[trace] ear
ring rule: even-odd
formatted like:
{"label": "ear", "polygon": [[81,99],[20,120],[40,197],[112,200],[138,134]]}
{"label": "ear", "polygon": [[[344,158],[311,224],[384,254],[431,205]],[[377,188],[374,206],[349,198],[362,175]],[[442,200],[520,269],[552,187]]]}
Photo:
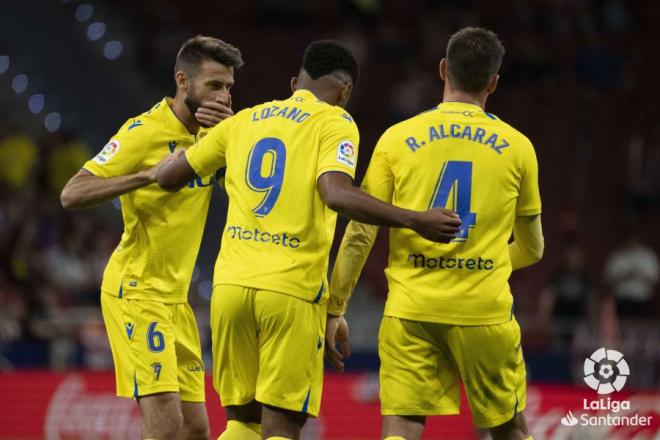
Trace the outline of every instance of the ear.
{"label": "ear", "polygon": [[498,82],[499,78],[499,74],[495,74],[491,79],[486,90],[488,94],[492,94],[495,90],[497,87]]}
{"label": "ear", "polygon": [[446,82],[447,78],[447,63],[446,58],[442,58],[439,64],[439,73],[440,77],[443,82]]}
{"label": "ear", "polygon": [[181,90],[185,91],[187,89],[188,81],[187,75],[182,71],[178,71],[176,72],[175,73],[175,81],[177,86],[177,90]]}
{"label": "ear", "polygon": [[297,89],[298,77],[295,77],[295,76],[291,78],[290,85],[292,93],[296,93],[295,92]]}
{"label": "ear", "polygon": [[343,108],[345,108],[350,98],[350,96],[352,92],[353,85],[352,83],[348,83],[341,87],[339,91],[339,103],[338,105]]}

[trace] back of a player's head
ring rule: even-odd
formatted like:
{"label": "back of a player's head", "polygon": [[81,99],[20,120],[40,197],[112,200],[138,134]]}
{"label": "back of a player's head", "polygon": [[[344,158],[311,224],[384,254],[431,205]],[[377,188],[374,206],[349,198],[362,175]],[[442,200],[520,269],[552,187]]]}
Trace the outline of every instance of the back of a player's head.
{"label": "back of a player's head", "polygon": [[448,43],[446,55],[448,76],[453,88],[464,92],[473,93],[481,92],[486,89],[493,76],[499,71],[505,51],[504,47],[496,34],[484,28],[472,27],[466,27],[452,35]]}
{"label": "back of a player's head", "polygon": [[244,64],[240,51],[234,46],[216,38],[199,35],[188,40],[183,44],[178,53],[175,67],[175,71],[183,71],[190,75],[194,75],[197,71],[204,61],[214,61],[232,68],[237,69]]}
{"label": "back of a player's head", "polygon": [[354,84],[356,84],[359,76],[359,66],[357,61],[349,49],[338,42],[333,40],[319,40],[311,43],[304,52],[302,69],[314,80],[326,75],[337,75],[346,76]]}

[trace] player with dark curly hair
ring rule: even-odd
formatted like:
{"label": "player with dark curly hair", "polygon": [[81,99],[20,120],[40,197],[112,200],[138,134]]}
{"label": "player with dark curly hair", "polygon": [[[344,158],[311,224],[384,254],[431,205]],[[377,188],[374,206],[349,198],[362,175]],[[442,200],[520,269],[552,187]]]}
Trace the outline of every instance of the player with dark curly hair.
{"label": "player with dark curly hair", "polygon": [[359,134],[353,118],[344,110],[358,77],[358,63],[348,49],[335,41],[313,42],[306,50],[300,72],[291,82],[293,94],[289,99],[270,101],[245,110],[219,124],[201,141],[158,172],[158,184],[175,191],[196,175],[203,176],[226,165],[226,186],[229,197],[229,208],[220,251],[215,270],[211,314],[215,386],[227,411],[229,422],[220,439],[260,439],[262,429],[264,438],[298,438],[308,415],[317,416],[320,408],[326,319],[328,255],[333,238],[337,212],[363,222],[413,229],[430,240],[447,242],[453,238],[461,222],[448,210],[415,211],[400,209],[369,196],[352,185],[357,161]]}

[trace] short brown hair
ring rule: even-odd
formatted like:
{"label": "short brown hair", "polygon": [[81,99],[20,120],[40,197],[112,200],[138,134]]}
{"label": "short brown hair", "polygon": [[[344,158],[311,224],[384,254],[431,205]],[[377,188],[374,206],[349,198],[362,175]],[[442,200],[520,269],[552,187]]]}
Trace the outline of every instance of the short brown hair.
{"label": "short brown hair", "polygon": [[474,93],[483,91],[487,87],[490,80],[499,70],[501,66],[505,50],[497,35],[491,31],[483,28],[473,27],[467,27],[460,30],[451,36],[448,44],[446,56],[447,62],[447,73],[453,87],[461,91]]}
{"label": "short brown hair", "polygon": [[242,59],[241,52],[234,46],[216,38],[198,35],[184,42],[178,53],[175,66],[175,71],[183,71],[189,74],[194,75],[201,64],[206,60],[212,60],[229,67],[236,69],[240,68],[244,63]]}

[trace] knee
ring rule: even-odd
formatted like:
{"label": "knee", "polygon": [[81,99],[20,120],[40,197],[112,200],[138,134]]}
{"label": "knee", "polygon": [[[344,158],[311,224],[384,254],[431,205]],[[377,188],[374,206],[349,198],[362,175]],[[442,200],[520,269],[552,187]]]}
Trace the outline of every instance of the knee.
{"label": "knee", "polygon": [[210,436],[210,428],[207,419],[202,419],[200,420],[185,420],[183,424],[183,438],[189,440],[207,440]]}
{"label": "knee", "polygon": [[176,439],[180,438],[183,429],[184,421],[183,416],[180,412],[166,411],[159,417],[144,417],[144,435],[149,438],[166,439]]}
{"label": "knee", "polygon": [[501,425],[489,429],[491,435],[494,440],[526,440],[529,438],[529,434],[524,417],[520,412],[509,421]]}
{"label": "knee", "polygon": [[183,415],[180,412],[176,413],[168,414],[165,423],[163,423],[162,428],[163,432],[162,433],[164,438],[176,438],[181,435],[183,429],[184,421]]}

